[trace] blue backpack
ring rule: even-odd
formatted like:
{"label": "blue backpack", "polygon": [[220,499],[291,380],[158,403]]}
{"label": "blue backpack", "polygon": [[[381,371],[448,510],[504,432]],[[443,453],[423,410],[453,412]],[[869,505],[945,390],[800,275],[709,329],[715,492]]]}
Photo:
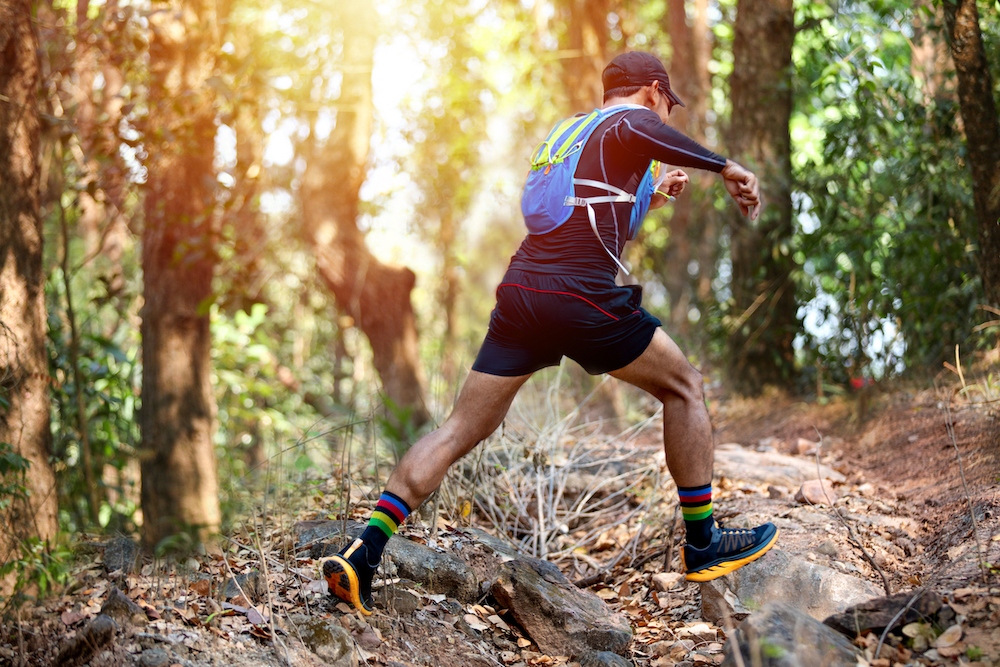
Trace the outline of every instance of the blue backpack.
{"label": "blue backpack", "polygon": [[[598,203],[629,202],[632,206],[627,240],[633,239],[648,211],[650,200],[658,184],[657,180],[661,164],[653,160],[634,194],[600,181],[575,178],[576,169],[584,146],[596,127],[610,116],[630,109],[645,108],[637,105],[617,105],[604,109],[597,109],[586,115],[580,114],[565,120],[558,124],[532,154],[531,166],[522,195],[521,208],[529,234],[540,235],[553,231],[569,219],[574,207],[585,207],[593,230],[605,251],[627,275],[628,271],[604,243],[598,231],[593,205]],[[591,197],[576,197],[575,185],[598,188],[611,194]]]}

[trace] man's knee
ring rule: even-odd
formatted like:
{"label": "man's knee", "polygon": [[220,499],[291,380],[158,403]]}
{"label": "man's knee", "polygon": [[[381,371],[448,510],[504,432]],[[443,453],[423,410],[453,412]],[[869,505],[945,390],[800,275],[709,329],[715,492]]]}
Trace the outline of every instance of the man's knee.
{"label": "man's knee", "polygon": [[689,364],[676,372],[659,397],[662,402],[666,402],[679,399],[688,402],[704,404],[704,382],[703,375],[694,367]]}

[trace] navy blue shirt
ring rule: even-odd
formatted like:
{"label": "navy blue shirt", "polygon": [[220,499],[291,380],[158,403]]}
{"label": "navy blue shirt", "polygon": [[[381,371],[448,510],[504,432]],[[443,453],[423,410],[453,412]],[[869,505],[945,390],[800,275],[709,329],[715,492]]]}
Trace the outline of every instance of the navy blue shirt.
{"label": "navy blue shirt", "polygon": [[[633,193],[654,159],[671,166],[697,168],[720,173],[726,164],[725,159],[663,123],[653,111],[643,108],[612,115],[595,129],[584,148],[577,168],[576,177],[604,182]],[[586,208],[576,207],[568,221],[556,229],[543,235],[528,235],[512,259],[509,268],[538,273],[614,279],[619,269],[599,242],[590,225]],[[598,228],[607,250],[619,257],[626,242],[632,203],[595,204]],[[584,186],[576,186],[577,196],[583,197],[607,195],[606,191]]]}

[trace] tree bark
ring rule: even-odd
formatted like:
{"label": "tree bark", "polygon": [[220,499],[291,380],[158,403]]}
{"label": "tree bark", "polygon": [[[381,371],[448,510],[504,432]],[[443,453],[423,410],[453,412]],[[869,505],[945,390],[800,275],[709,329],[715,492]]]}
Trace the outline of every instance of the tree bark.
{"label": "tree bark", "polygon": [[976,0],[947,1],[943,3],[952,54],[958,78],[958,93],[963,124],[968,146],[968,160],[973,180],[973,194],[979,230],[979,261],[986,297],[993,305],[1000,305],[1000,125],[993,93],[993,81],[983,45]]}
{"label": "tree bark", "polygon": [[734,63],[731,79],[732,117],[728,147],[735,159],[744,161],[761,179],[764,208],[756,222],[743,218],[733,206],[731,229],[732,289],[733,306],[728,324],[730,335],[727,347],[727,374],[731,388],[740,394],[757,395],[765,385],[787,385],[794,369],[793,339],[798,327],[792,277],[793,262],[787,245],[792,233],[790,116],[792,109],[791,55],[794,38],[793,0],[739,0],[733,45]]}
{"label": "tree bark", "polygon": [[564,60],[565,88],[572,113],[599,107],[603,98],[603,87],[601,75],[608,60],[607,45],[609,40],[608,19],[609,5],[607,0],[569,0],[566,4],[568,15],[568,52]]}
{"label": "tree bark", "polygon": [[[689,307],[700,299],[697,288],[701,276],[708,276],[709,283],[714,272],[715,253],[704,254],[703,249],[716,247],[715,226],[708,217],[714,214],[708,210],[706,192],[715,177],[697,171],[691,174],[691,186],[673,203],[669,226],[669,245],[662,263],[665,286],[671,298],[670,326],[682,337],[689,333]],[[706,113],[710,82],[708,64],[711,47],[707,22],[708,0],[694,0],[694,16],[690,23],[687,14],[687,0],[669,0],[663,19],[664,27],[670,37],[673,53],[670,63],[671,86],[685,103],[685,107],[674,107],[669,123],[702,144],[706,143]],[[698,277],[692,277],[688,271],[692,259],[698,259]]]}
{"label": "tree bark", "polygon": [[415,274],[408,268],[383,264],[371,254],[357,225],[359,192],[365,179],[373,119],[371,76],[376,38],[377,21],[374,10],[368,3],[352,3],[340,6],[344,28],[344,69],[335,127],[326,145],[314,147],[309,155],[301,189],[304,236],[315,249],[318,270],[340,307],[366,335],[372,347],[374,365],[381,379],[385,395],[397,406],[409,410],[411,424],[419,426],[430,420],[424,399],[424,381],[418,354],[416,322],[409,296],[415,284]]}
{"label": "tree bark", "polygon": [[217,21],[213,4],[202,0],[186,0],[179,6],[155,5],[150,18],[150,99],[146,135],[148,176],[143,237],[144,304],[142,325],[143,383],[141,418],[141,449],[143,538],[150,547],[177,533],[186,532],[198,541],[207,542],[220,525],[217,465],[212,438],[215,418],[215,400],[210,382],[211,356],[208,305],[214,266],[213,248],[215,96],[207,81],[212,75],[218,46]]}
{"label": "tree bark", "polygon": [[[46,330],[47,322],[44,298],[43,239],[40,212],[40,175],[39,162],[40,130],[37,97],[40,81],[36,38],[31,25],[31,4],[26,0],[0,0],[0,442],[8,445],[30,464],[22,482],[27,495],[14,501],[0,517],[0,566],[9,563],[22,541],[33,537],[47,540],[56,534],[58,509],[54,475],[49,465],[50,433]],[[13,580],[0,580],[0,594],[9,594]],[[16,481],[13,474],[4,477],[5,485]]]}

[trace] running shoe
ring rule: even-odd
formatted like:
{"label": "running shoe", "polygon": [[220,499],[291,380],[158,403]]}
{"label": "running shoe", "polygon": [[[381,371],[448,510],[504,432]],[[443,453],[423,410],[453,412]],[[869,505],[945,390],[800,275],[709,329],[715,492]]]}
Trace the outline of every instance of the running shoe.
{"label": "running shoe", "polygon": [[776,542],[779,530],[770,522],[752,529],[730,529],[714,528],[711,541],[707,547],[700,549],[687,545],[683,547],[682,558],[686,573],[686,579],[693,581],[709,581],[727,574],[763,556]]}
{"label": "running shoe", "polygon": [[364,566],[357,567],[352,561],[367,564],[366,552],[367,548],[360,538],[356,540],[338,554],[324,561],[322,570],[329,587],[330,594],[350,604],[365,616],[373,615],[373,602],[371,592],[371,580],[374,568],[364,571]]}

